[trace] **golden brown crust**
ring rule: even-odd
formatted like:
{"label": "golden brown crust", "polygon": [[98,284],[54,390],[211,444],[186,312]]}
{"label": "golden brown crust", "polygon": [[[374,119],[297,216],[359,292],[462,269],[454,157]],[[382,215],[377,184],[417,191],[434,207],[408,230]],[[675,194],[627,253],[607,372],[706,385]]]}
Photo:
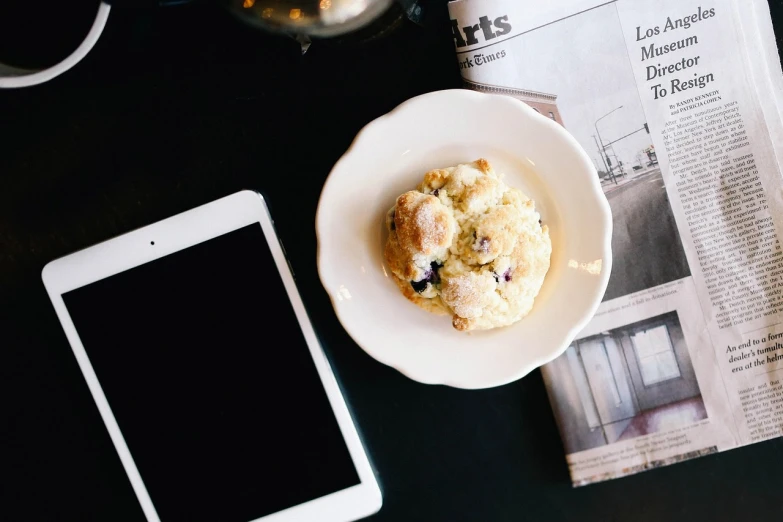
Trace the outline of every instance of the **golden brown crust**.
{"label": "golden brown crust", "polygon": [[414,279],[417,274],[416,267],[407,262],[408,256],[401,247],[398,241],[387,241],[384,251],[384,257],[392,273],[409,280]]}
{"label": "golden brown crust", "polygon": [[399,243],[405,250],[419,252],[425,255],[432,255],[436,249],[448,247],[451,242],[451,236],[452,232],[451,219],[447,211],[436,197],[415,191],[410,191],[400,196],[397,200],[394,220]]}
{"label": "golden brown crust", "polygon": [[474,328],[474,321],[461,317],[457,315],[453,315],[452,320],[452,324],[455,329],[459,331],[468,331]]}
{"label": "golden brown crust", "polygon": [[449,175],[449,171],[445,169],[435,169],[427,172],[424,176],[423,182],[418,186],[418,190],[424,193],[428,193],[435,189],[439,189],[443,187]]}
{"label": "golden brown crust", "polygon": [[493,292],[496,286],[492,276],[486,273],[469,272],[464,274],[448,277],[444,277],[441,290],[441,298],[453,311],[458,316],[469,319],[481,315],[483,309],[489,302],[489,294]]}
{"label": "golden brown crust", "polygon": [[497,179],[489,177],[479,177],[469,185],[465,186],[461,195],[458,199],[461,209],[466,210],[475,206],[475,202],[482,202],[487,199],[491,198],[492,194],[497,191],[499,184]]}
{"label": "golden brown crust", "polygon": [[491,166],[487,160],[483,158],[480,158],[474,162],[476,167],[482,172],[486,174],[490,173],[492,171],[492,167]]}

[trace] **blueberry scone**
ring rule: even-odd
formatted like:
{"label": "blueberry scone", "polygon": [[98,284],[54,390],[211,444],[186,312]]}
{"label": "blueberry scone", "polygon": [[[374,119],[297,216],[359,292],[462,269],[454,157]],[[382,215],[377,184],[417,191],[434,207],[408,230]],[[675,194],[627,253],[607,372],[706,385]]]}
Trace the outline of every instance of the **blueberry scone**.
{"label": "blueberry scone", "polygon": [[430,312],[452,316],[452,324],[457,330],[466,331],[507,326],[521,319],[530,312],[550,265],[551,245],[547,226],[541,223],[533,201],[519,190],[506,186],[486,160],[480,159],[472,163],[427,172],[417,190],[402,194],[387,215],[386,224],[389,234],[384,253],[387,264],[397,285],[409,300]]}

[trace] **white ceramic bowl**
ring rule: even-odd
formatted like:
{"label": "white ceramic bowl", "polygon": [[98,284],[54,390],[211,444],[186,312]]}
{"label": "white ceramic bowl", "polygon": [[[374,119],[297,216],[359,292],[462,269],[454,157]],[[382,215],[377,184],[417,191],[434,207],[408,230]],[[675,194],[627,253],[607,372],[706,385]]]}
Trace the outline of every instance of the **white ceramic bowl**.
{"label": "white ceramic bowl", "polygon": [[[414,98],[367,125],[333,169],[323,188],[316,217],[319,273],[341,323],[357,344],[373,357],[419,382],[466,388],[484,388],[512,382],[561,354],[593,315],[605,291],[611,267],[611,213],[592,162],[574,138],[558,124],[532,110],[522,102],[506,96],[481,94],[465,90],[439,91]],[[454,330],[449,317],[430,314],[407,301],[393,282],[383,260],[384,215],[402,192],[414,189],[427,170],[468,162],[485,157],[510,186],[520,188],[535,201],[544,222],[549,226],[553,250],[550,269],[531,313],[513,326],[487,331],[465,333]]]}

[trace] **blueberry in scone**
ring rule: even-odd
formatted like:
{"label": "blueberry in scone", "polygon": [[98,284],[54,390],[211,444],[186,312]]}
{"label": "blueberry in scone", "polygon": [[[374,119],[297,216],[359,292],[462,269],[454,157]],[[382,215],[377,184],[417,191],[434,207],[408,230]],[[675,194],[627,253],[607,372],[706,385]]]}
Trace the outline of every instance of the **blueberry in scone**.
{"label": "blueberry in scone", "polygon": [[547,226],[541,223],[533,201],[519,190],[505,185],[486,160],[480,159],[475,162],[427,172],[417,190],[402,194],[387,214],[386,223],[389,235],[385,248],[385,258],[395,282],[408,299],[429,312],[452,315],[452,324],[458,330],[489,329],[512,324],[529,313],[542,285],[550,264],[551,244]]}

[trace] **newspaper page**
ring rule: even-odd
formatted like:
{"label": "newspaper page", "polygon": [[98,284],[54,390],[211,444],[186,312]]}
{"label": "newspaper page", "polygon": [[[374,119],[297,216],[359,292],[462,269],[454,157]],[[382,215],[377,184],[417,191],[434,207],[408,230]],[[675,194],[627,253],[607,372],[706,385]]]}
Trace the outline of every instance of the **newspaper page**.
{"label": "newspaper page", "polygon": [[780,113],[783,81],[766,0],[527,0],[454,0],[448,5],[457,57],[466,88],[516,97],[568,129],[592,158],[613,214],[613,269],[604,300],[595,316],[563,355],[541,369],[561,436],[574,485],[590,484],[783,435],[783,253],[779,239],[783,226],[783,178],[778,160],[783,124]]}
{"label": "newspaper page", "polygon": [[737,10],[745,42],[746,59],[750,66],[760,103],[765,114],[769,115],[766,120],[774,144],[777,150],[778,164],[783,156],[783,121],[781,111],[783,104],[783,71],[779,58],[779,54],[775,39],[769,7],[767,0],[751,0],[752,8],[744,4],[746,8]]}

